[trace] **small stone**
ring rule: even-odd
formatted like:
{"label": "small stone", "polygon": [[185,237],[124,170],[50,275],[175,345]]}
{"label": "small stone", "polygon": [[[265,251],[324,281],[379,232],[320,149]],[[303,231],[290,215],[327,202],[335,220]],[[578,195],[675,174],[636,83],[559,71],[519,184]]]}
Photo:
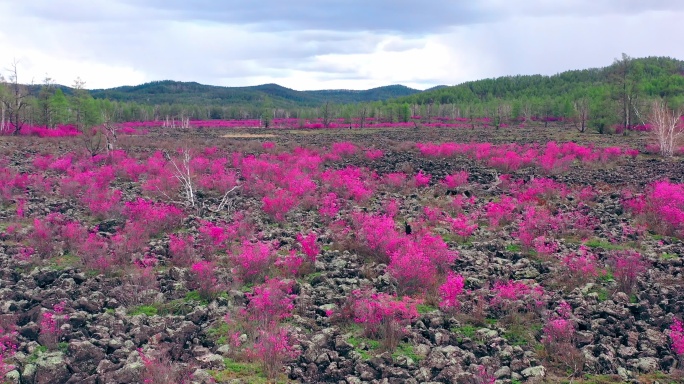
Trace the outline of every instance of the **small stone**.
{"label": "small stone", "polygon": [[534,366],[536,367],[531,367],[524,370],[520,373],[526,378],[541,377],[545,377],[546,372],[546,368],[543,366]]}

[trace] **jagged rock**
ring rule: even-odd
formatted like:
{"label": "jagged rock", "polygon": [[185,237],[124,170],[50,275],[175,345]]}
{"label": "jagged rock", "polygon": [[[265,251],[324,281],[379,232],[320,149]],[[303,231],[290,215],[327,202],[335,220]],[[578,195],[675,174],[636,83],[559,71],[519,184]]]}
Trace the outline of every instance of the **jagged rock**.
{"label": "jagged rock", "polygon": [[503,366],[494,372],[494,376],[498,379],[505,379],[510,377],[511,375],[511,370],[508,366]]}
{"label": "jagged rock", "polygon": [[642,358],[638,359],[634,365],[640,372],[645,373],[653,372],[658,370],[658,359],[651,357]]}
{"label": "jagged rock", "polygon": [[358,363],[354,368],[360,379],[368,381],[377,379],[380,376],[378,372],[367,364],[363,363]]}
{"label": "jagged rock", "polygon": [[521,373],[524,378],[528,379],[530,378],[545,377],[546,373],[546,368],[543,366],[535,366],[523,370]]}
{"label": "jagged rock", "polygon": [[62,384],[67,382],[71,375],[65,363],[64,356],[61,352],[46,352],[38,355],[34,363],[28,364],[24,367],[22,374],[22,382],[34,384]]}
{"label": "jagged rock", "polygon": [[105,358],[105,352],[88,341],[80,341],[74,340],[69,343],[67,351],[68,353],[68,362],[69,366],[73,372],[78,373],[93,374],[101,361]]}

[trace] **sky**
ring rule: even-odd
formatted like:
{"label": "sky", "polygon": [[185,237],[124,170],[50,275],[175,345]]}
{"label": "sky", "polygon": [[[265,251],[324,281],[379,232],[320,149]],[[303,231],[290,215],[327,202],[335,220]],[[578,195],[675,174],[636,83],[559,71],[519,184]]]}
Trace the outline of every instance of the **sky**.
{"label": "sky", "polygon": [[665,56],[684,59],[684,0],[336,0],[0,0],[0,72],[7,76],[12,63],[16,60],[20,83],[43,83],[47,76],[58,84],[71,85],[78,76],[88,89],[135,85],[156,80],[194,81],[205,84],[227,86],[245,86],[272,83],[299,90],[326,89],[364,89],[393,84],[400,84],[419,89],[507,75],[530,74],[550,75],[567,70],[608,66],[624,52],[632,57]]}

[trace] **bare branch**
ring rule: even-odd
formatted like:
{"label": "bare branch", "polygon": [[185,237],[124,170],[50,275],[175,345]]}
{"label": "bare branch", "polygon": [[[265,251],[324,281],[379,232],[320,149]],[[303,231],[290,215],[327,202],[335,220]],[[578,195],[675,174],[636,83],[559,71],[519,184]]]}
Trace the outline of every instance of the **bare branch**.
{"label": "bare branch", "polygon": [[655,100],[653,104],[649,121],[652,126],[652,132],[659,146],[660,152],[662,156],[667,157],[673,156],[675,150],[684,137],[684,126],[681,120],[682,114],[680,110],[676,112],[670,109],[664,101],[660,100]]}

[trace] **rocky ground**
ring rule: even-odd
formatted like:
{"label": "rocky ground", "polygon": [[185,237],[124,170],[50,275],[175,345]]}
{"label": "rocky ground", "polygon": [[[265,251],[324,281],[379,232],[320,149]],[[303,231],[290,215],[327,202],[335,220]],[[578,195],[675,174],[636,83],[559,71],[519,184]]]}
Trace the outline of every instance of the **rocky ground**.
{"label": "rocky ground", "polygon": [[[264,215],[253,214],[252,221],[262,239],[295,245],[295,235],[306,229],[316,229],[322,249],[311,272],[296,278],[292,286],[296,298],[292,316],[285,320],[295,339],[299,356],[285,364],[278,382],[339,383],[483,383],[564,382],[607,383],[611,382],[682,383],[681,360],[671,349],[668,328],[674,318],[684,316],[684,245],[679,239],[649,231],[612,242],[623,223],[636,223],[623,206],[621,190],[628,188],[638,192],[653,181],[666,178],[676,183],[684,182],[684,163],[644,155],[603,166],[574,165],[569,171],[549,177],[572,187],[593,186],[598,193],[586,209],[599,220],[586,240],[573,237],[559,239],[559,254],[586,244],[604,261],[613,249],[637,249],[650,264],[630,294],[617,290],[615,280],[598,278],[578,284],[564,280],[564,271],[554,258],[543,258],[519,246],[514,236],[516,222],[493,231],[483,225],[466,242],[442,233],[450,248],[460,254],[452,268],[467,280],[461,311],[441,311],[436,297],[425,297],[417,318],[411,321],[396,350],[384,350],[377,340],[365,337],[356,323],[330,314],[340,311],[352,291],[366,286],[385,293],[396,293],[397,283],[382,263],[374,262],[357,249],[336,241],[333,233],[312,211],[296,210],[282,223],[273,223]],[[249,287],[234,284],[226,269],[224,292],[210,301],[193,296],[188,269],[166,264],[169,236],[159,236],[148,242],[149,253],[161,260],[151,276],[138,280],[124,269],[114,274],[98,274],[85,268],[66,254],[40,260],[24,261],[17,257],[17,244],[5,234],[0,249],[0,329],[15,329],[16,352],[4,362],[15,366],[4,378],[9,383],[140,383],[146,365],[143,358],[150,350],[161,351],[155,383],[190,378],[188,382],[267,382],[257,363],[236,359],[234,347],[220,337],[225,315],[246,304]],[[459,157],[440,159],[422,157],[410,144],[419,141],[488,141],[496,143],[556,140],[643,148],[648,139],[636,134],[626,137],[582,134],[556,128],[546,130],[528,128],[517,130],[432,131],[410,130],[304,132],[274,132],[271,138],[222,138],[222,131],[153,131],[147,136],[122,138],[120,144],[128,153],[142,155],[158,148],[218,146],[223,151],[258,152],[264,140],[275,141],[280,151],[300,145],[321,148],[339,141],[351,141],[362,147],[381,148],[386,154],[379,160],[368,160],[359,155],[331,163],[328,167],[363,166],[380,173],[424,171],[436,181],[457,170],[469,171],[469,183],[452,192],[435,185],[419,190],[383,191],[361,207],[368,212],[381,211],[383,202],[393,197],[401,201],[398,223],[419,220],[424,205],[435,204],[456,194],[476,196],[481,206],[509,193],[499,184],[500,173],[475,160]],[[542,284],[546,292],[544,310],[501,314],[489,309],[478,315],[478,294],[505,278]],[[80,149],[78,139],[51,139],[9,138],[0,144],[11,168],[26,170],[33,155],[49,152],[58,154]],[[543,343],[543,323],[561,300],[570,304],[576,333],[568,350],[552,351]],[[29,195],[26,208],[30,217],[57,211],[77,218],[81,211],[62,197]],[[200,218],[214,221],[229,220],[237,211],[257,212],[259,202],[237,191],[229,209],[219,212],[203,211]],[[58,337],[47,340],[40,324],[43,314],[56,306],[63,306]],[[4,231],[12,223],[15,205],[6,202],[0,215]],[[196,234],[199,218],[195,212],[184,219],[182,230]],[[572,199],[554,197],[544,204],[560,209],[578,203]],[[528,168],[514,172],[512,177],[527,181],[539,176],[537,170]],[[125,201],[134,199],[140,188],[121,183]],[[120,224],[83,217],[104,232]],[[219,198],[209,195],[207,205],[216,205]]]}

